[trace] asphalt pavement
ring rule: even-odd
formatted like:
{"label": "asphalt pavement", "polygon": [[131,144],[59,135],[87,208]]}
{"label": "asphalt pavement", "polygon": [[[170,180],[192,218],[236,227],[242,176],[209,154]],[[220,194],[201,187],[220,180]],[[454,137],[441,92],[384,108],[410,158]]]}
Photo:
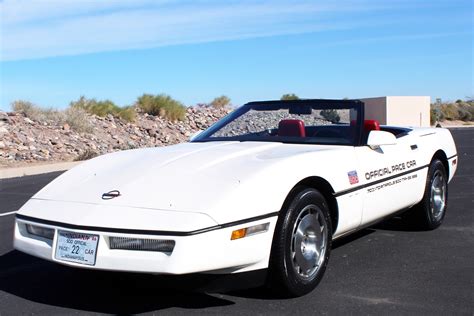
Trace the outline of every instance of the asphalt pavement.
{"label": "asphalt pavement", "polygon": [[26,200],[61,173],[0,180],[0,316],[26,314],[52,315],[73,314],[85,315],[100,314],[154,314],[158,313],[171,314],[193,313],[204,314],[358,314],[370,315],[391,314],[457,314],[474,315],[474,128],[451,130],[458,146],[459,169],[449,188],[449,205],[445,221],[439,229],[432,231],[417,231],[407,227],[399,218],[394,218],[339,241],[335,243],[326,273],[318,288],[304,297],[292,299],[280,299],[272,297],[265,290],[255,289],[226,292],[208,293],[192,290],[192,279],[165,277],[142,274],[116,273],[75,269],[48,262],[12,250],[12,235],[14,216],[7,214],[18,209]]}

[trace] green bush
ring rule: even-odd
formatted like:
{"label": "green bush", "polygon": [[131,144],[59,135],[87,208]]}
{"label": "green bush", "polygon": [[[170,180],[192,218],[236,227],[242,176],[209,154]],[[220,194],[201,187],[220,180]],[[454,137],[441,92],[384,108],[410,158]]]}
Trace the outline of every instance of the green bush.
{"label": "green bush", "polygon": [[72,108],[87,110],[90,109],[95,101],[94,99],[88,99],[84,96],[82,96],[76,101],[71,101],[69,105]]}
{"label": "green bush", "polygon": [[280,100],[285,100],[283,101],[292,100],[299,100],[299,97],[296,95],[292,93],[290,94],[285,94],[281,96]]}
{"label": "green bush", "polygon": [[327,120],[333,123],[337,123],[340,121],[340,117],[336,110],[334,109],[328,109],[324,110],[321,110],[320,115]]}
{"label": "green bush", "polygon": [[438,115],[436,109],[432,108],[430,110],[430,124],[433,125],[438,121]]}
{"label": "green bush", "polygon": [[79,100],[71,102],[70,105],[71,108],[82,109],[91,114],[98,115],[96,116],[104,117],[110,114],[116,117],[118,117],[130,122],[134,121],[136,118],[136,113],[132,107],[125,107],[123,108],[116,105],[116,104],[109,100],[98,101],[94,99],[88,99],[83,96],[80,96]]}
{"label": "green bush", "polygon": [[118,112],[118,116],[122,119],[129,122],[134,122],[136,119],[136,114],[135,107],[131,106],[126,106],[128,107],[124,107]]}
{"label": "green bush", "polygon": [[438,117],[438,121],[445,121],[446,119],[444,115],[443,111],[441,111],[441,108],[439,108],[437,109]]}
{"label": "green bush", "polygon": [[452,104],[445,104],[441,105],[441,111],[443,114],[444,119],[449,120],[457,120],[459,119],[459,115],[458,110],[456,106]]}
{"label": "green bush", "polygon": [[463,108],[459,108],[458,112],[459,114],[459,119],[463,121],[472,121],[473,118],[472,115],[467,109]]}
{"label": "green bush", "polygon": [[82,95],[78,101],[72,101],[69,105],[73,108],[79,108],[84,110],[91,114],[98,115],[96,116],[104,117],[109,114],[116,115],[120,111],[120,107],[114,104],[112,101],[108,100],[102,101],[98,101],[94,99],[88,99],[83,96]]}
{"label": "green bush", "polygon": [[185,118],[186,110],[185,106],[180,102],[175,100],[169,96],[164,94],[154,95],[148,94],[144,94],[138,98],[137,103],[138,108],[144,112],[150,115],[159,116],[171,120],[182,120]]}
{"label": "green bush", "polygon": [[460,120],[465,121],[473,121],[474,119],[474,106],[466,102],[461,102],[459,103],[458,104],[458,115]]}
{"label": "green bush", "polygon": [[212,101],[211,101],[210,105],[215,108],[223,108],[229,105],[230,105],[231,101],[227,96],[223,95],[219,97],[217,97]]}
{"label": "green bush", "polygon": [[438,121],[451,120],[449,121],[457,120],[461,120],[467,122],[474,121],[474,103],[470,100],[464,101],[459,99],[452,103],[443,103],[439,104],[439,103],[431,105],[431,110],[436,112],[438,116]]}
{"label": "green bush", "polygon": [[473,104],[469,104],[469,107],[467,109],[471,115],[472,117],[473,122],[474,120],[474,102]]}

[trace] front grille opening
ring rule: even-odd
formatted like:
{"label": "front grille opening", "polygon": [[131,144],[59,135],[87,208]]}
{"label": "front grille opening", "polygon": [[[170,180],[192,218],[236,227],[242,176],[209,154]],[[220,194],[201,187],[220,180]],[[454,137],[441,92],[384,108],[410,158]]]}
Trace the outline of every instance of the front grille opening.
{"label": "front grille opening", "polygon": [[109,237],[110,245],[110,249],[132,250],[143,251],[150,251],[161,252],[169,254],[173,252],[175,245],[175,240],[142,239],[138,238],[118,237]]}

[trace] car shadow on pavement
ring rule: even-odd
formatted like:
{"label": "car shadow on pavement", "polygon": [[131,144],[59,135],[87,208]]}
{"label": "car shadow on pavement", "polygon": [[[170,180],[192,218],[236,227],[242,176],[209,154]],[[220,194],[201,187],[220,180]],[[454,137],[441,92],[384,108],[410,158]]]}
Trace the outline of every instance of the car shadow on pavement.
{"label": "car shadow on pavement", "polygon": [[[342,247],[372,234],[377,233],[377,231],[411,231],[415,232],[417,231],[422,231],[414,225],[408,220],[399,216],[396,216],[383,221],[367,228],[362,229],[349,235],[334,240],[332,246],[332,250]],[[247,298],[269,300],[277,300],[282,299],[282,297],[277,296],[268,289],[254,288],[243,291],[239,290],[226,293],[232,296]]]}
{"label": "car shadow on pavement", "polygon": [[408,217],[404,216],[396,216],[381,222],[371,227],[376,230],[392,231],[407,232],[421,232],[426,230],[417,226],[415,222]]}
{"label": "car shadow on pavement", "polygon": [[[258,288],[252,288],[244,290],[231,291],[225,294],[233,296],[244,298],[267,300],[295,299],[299,298],[290,298],[281,296],[274,292],[269,288],[260,287]],[[342,237],[334,241],[332,245],[332,250],[336,249],[373,233],[377,231],[370,228],[366,228],[344,237]]]}
{"label": "car shadow on pavement", "polygon": [[339,238],[333,241],[332,246],[332,250],[336,249],[354,241],[376,232],[376,230],[371,228],[365,228],[349,235]]}
{"label": "car shadow on pavement", "polygon": [[31,301],[43,304],[72,309],[93,312],[113,314],[135,314],[171,308],[196,309],[233,305],[234,302],[200,292],[189,289],[201,286],[198,279],[186,277],[163,277],[146,274],[138,274],[76,269],[67,267],[32,257],[16,251],[12,251],[0,257],[0,291]]}
{"label": "car shadow on pavement", "polygon": [[[234,305],[233,301],[228,300],[205,293],[209,280],[199,275],[175,276],[159,276],[148,274],[126,273],[71,268],[36,258],[17,251],[10,251],[0,257],[0,291],[31,301],[47,305],[92,312],[114,314],[135,314],[172,308],[195,309]],[[410,224],[399,217],[395,217],[375,225],[334,241],[332,246],[333,250],[381,230],[402,231],[415,231]],[[260,287],[250,287],[244,290],[221,289],[209,291],[213,293],[225,293],[230,296],[268,300],[277,300],[282,298],[276,296],[271,290]]]}

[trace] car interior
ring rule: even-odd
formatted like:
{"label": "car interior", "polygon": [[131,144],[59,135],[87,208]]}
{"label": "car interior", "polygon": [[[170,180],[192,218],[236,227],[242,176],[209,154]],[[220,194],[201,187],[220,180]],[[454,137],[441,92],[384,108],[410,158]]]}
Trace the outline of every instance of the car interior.
{"label": "car interior", "polygon": [[[284,119],[279,122],[278,130],[277,130],[270,134],[275,136],[277,135],[283,137],[310,137],[333,138],[337,138],[352,139],[353,128],[356,122],[351,122],[351,125],[347,124],[320,126],[305,126],[304,121],[297,119]],[[380,126],[380,123],[376,120],[364,120],[363,140],[367,140],[368,136],[371,131],[386,131],[391,133],[398,138],[405,136],[411,129],[407,128]]]}

